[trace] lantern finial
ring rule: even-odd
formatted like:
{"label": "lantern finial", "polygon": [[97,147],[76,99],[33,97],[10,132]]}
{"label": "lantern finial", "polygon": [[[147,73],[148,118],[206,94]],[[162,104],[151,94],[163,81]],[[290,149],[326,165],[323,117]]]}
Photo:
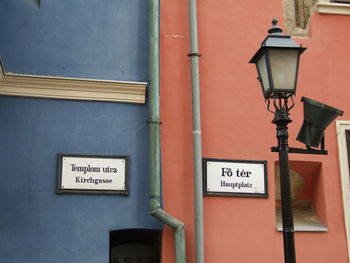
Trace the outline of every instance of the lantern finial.
{"label": "lantern finial", "polygon": [[283,30],[277,25],[278,21],[276,18],[273,18],[272,23],[273,25],[268,31],[269,34],[281,34],[281,33]]}

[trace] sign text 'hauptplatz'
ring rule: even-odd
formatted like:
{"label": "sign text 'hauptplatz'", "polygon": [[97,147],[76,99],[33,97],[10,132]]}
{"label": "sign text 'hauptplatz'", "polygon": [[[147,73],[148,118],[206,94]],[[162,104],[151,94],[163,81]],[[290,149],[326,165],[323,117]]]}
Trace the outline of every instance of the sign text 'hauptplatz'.
{"label": "sign text 'hauptplatz'", "polygon": [[58,169],[59,167],[57,193],[87,193],[110,194],[121,194],[128,195],[128,156],[101,156],[79,155],[72,155],[58,154]]}
{"label": "sign text 'hauptplatz'", "polygon": [[261,197],[268,198],[267,183],[267,161],[234,160],[211,159],[203,158],[203,179],[204,195],[236,196],[257,197]]}

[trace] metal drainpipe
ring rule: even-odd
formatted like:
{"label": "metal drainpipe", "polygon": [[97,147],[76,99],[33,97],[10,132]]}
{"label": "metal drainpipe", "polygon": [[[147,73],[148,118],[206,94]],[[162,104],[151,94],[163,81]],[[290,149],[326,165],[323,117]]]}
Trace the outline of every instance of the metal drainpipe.
{"label": "metal drainpipe", "polygon": [[150,79],[149,88],[149,132],[150,154],[149,160],[150,168],[150,185],[149,189],[150,195],[149,199],[150,205],[149,213],[165,224],[175,230],[175,249],[176,263],[186,263],[185,240],[185,235],[184,224],[165,212],[161,207],[160,201],[161,197],[161,189],[160,170],[161,166],[160,155],[160,109],[159,86],[159,4],[159,0],[150,0],[149,3],[149,75]]}
{"label": "metal drainpipe", "polygon": [[191,64],[192,90],[193,138],[193,148],[194,170],[194,188],[195,210],[195,227],[196,249],[196,263],[204,263],[204,251],[203,216],[203,197],[202,166],[202,150],[201,129],[200,106],[200,92],[199,69],[199,59],[200,55],[198,51],[197,15],[196,0],[189,0],[189,6],[190,46],[190,55]]}

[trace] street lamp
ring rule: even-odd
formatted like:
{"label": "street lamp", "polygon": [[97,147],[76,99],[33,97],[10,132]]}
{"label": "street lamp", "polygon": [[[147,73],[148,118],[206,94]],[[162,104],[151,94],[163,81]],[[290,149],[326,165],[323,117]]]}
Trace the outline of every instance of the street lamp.
{"label": "street lamp", "polygon": [[[282,29],[277,26],[278,21],[275,19],[271,20],[273,25],[268,31],[269,34],[262,43],[260,48],[249,62],[255,64],[258,72],[258,78],[262,87],[264,97],[268,102],[268,111],[275,113],[272,123],[276,124],[277,128],[278,149],[279,155],[281,183],[282,221],[283,228],[284,256],[286,263],[295,263],[294,225],[293,220],[290,183],[289,175],[288,152],[288,125],[291,121],[289,117],[289,110],[294,107],[293,95],[295,95],[299,64],[299,58],[301,54],[305,49],[300,46],[288,36],[282,34]],[[275,111],[270,110],[270,99],[272,100]],[[289,98],[291,98],[292,104],[289,106]]]}
{"label": "street lamp", "polygon": [[[275,115],[272,123],[276,124],[278,147],[272,147],[271,150],[279,153],[281,198],[284,252],[285,263],[296,263],[295,253],[294,228],[292,209],[288,153],[319,154],[328,154],[324,149],[324,130],[336,117],[342,115],[342,111],[329,106],[307,98],[301,98],[304,103],[304,122],[297,139],[306,144],[306,149],[294,148],[290,148],[288,144],[288,124],[292,121],[289,117],[289,112],[294,106],[293,96],[295,96],[300,56],[306,49],[292,40],[290,36],[282,35],[282,29],[277,26],[278,21],[275,19],[271,20],[273,25],[268,31],[269,34],[262,43],[260,48],[249,62],[255,64],[258,72],[258,79],[261,85],[264,97],[267,102],[267,109]],[[322,149],[320,150],[311,147],[318,147],[322,140]],[[271,110],[271,103],[273,106],[273,110]]]}
{"label": "street lamp", "polygon": [[262,86],[263,94],[265,99],[272,98],[287,98],[295,94],[299,64],[299,56],[307,49],[302,47],[292,40],[290,36],[281,34],[282,30],[281,28],[277,26],[278,21],[274,18],[272,21],[273,26],[268,31],[269,34],[262,43],[260,48],[249,62],[256,64],[259,77],[258,78]]}

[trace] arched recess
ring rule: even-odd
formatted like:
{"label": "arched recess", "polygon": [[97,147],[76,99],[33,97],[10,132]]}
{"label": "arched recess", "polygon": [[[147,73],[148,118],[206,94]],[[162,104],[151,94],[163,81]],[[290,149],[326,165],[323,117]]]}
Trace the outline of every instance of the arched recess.
{"label": "arched recess", "polygon": [[158,230],[146,229],[125,229],[121,230],[110,231],[110,263],[160,263],[161,247],[161,235],[162,231]]}

